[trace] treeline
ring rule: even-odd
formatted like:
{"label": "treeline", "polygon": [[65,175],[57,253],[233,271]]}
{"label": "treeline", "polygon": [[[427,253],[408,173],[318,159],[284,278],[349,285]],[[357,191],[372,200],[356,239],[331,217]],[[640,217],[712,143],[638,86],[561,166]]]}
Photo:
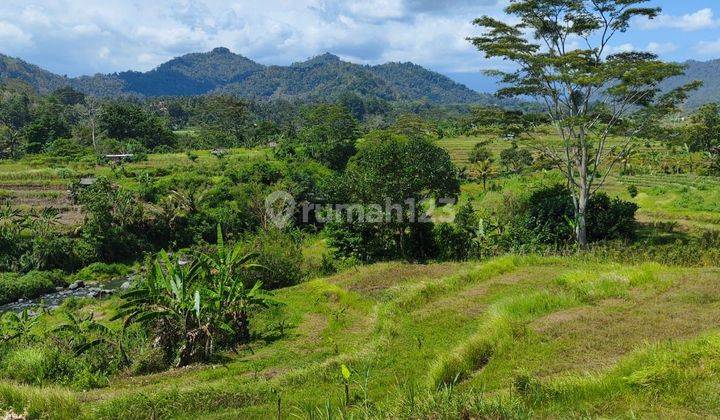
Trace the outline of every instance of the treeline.
{"label": "treeline", "polygon": [[[307,126],[313,123],[313,109],[325,105],[289,100],[257,101],[242,100],[230,95],[155,98],[142,100],[137,98],[97,99],[67,87],[59,89],[48,95],[37,96],[31,86],[13,79],[0,87],[0,158],[18,158],[26,154],[46,153],[57,156],[76,157],[85,154],[135,153],[182,151],[220,147],[248,147],[273,144],[296,139]],[[485,109],[462,105],[452,106],[440,106],[425,102],[394,102],[347,93],[339,96],[335,104],[342,106],[358,123],[361,132],[388,128],[399,120],[412,116],[427,130],[440,137],[471,133],[478,126],[486,123]]]}

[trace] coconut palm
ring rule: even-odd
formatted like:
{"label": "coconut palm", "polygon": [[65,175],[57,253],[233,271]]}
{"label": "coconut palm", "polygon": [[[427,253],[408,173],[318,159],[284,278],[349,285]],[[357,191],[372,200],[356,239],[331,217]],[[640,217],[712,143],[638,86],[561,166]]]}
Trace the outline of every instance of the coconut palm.
{"label": "coconut palm", "polygon": [[491,160],[487,159],[479,161],[475,164],[475,170],[477,175],[481,177],[483,185],[483,191],[485,191],[487,186],[487,179],[494,174],[494,169]]}

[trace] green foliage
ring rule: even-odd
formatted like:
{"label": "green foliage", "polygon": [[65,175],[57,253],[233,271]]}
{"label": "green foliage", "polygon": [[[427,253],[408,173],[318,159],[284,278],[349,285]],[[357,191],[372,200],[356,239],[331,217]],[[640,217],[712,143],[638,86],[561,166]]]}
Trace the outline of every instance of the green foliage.
{"label": "green foliage", "polygon": [[[386,132],[375,132],[364,139],[357,153],[351,160],[339,184],[336,198],[338,203],[353,203],[354,205],[335,214],[329,227],[331,243],[343,257],[355,257],[362,261],[370,261],[400,258],[421,260],[431,258],[435,253],[432,226],[428,221],[422,206],[425,200],[449,200],[455,198],[459,191],[459,183],[456,169],[447,153],[429,140],[420,138],[412,140]],[[362,213],[365,219],[361,221],[358,213]]]}
{"label": "green foliage", "polygon": [[299,134],[299,140],[306,153],[314,159],[335,170],[342,170],[355,152],[355,143],[359,134],[356,120],[345,107],[338,105],[328,105],[324,104],[312,107],[304,112],[304,127]]}
{"label": "green foliage", "polygon": [[33,121],[23,128],[23,135],[26,139],[27,143],[26,151],[30,153],[36,153],[40,152],[49,144],[61,138],[66,138],[70,136],[70,127],[65,114],[65,110],[61,104],[51,98],[41,102],[39,107],[33,112]]}
{"label": "green foliage", "polygon": [[[686,100],[689,92],[697,88],[700,83],[691,83],[660,94],[659,86],[665,80],[683,73],[682,65],[662,62],[656,54],[640,52],[608,53],[610,40],[629,30],[634,17],[655,18],[660,12],[659,8],[641,7],[648,0],[564,1],[518,0],[504,8],[511,24],[490,16],[480,17],[473,22],[484,31],[470,40],[486,57],[508,60],[516,64],[512,72],[492,71],[506,85],[497,92],[503,97],[531,96],[539,98],[563,142],[560,152],[547,147],[544,151],[566,176],[575,203],[574,210],[576,241],[581,247],[588,244],[585,212],[592,193],[606,181],[605,174],[620,160],[632,143],[632,135],[620,148],[612,149],[606,144],[612,132],[622,124],[623,118],[634,111],[641,126],[659,123],[661,118],[678,112],[678,105]],[[571,44],[575,36],[587,40],[584,45],[578,46]],[[599,96],[604,105],[593,106]],[[503,159],[509,163],[517,159]]]}
{"label": "green foliage", "polygon": [[517,147],[515,144],[511,147],[503,150],[500,155],[500,161],[507,171],[518,174],[524,169],[532,165],[533,163],[533,156],[529,150]]}
{"label": "green foliage", "polygon": [[437,251],[437,257],[439,260],[460,261],[466,260],[472,256],[477,256],[478,252],[477,248],[478,230],[480,226],[480,221],[470,202],[460,207],[456,215],[454,223],[444,223],[436,225],[434,234]]}
{"label": "green foliage", "polygon": [[627,188],[628,194],[629,194],[631,198],[636,198],[639,193],[637,186],[633,185],[629,185]]}
{"label": "green foliage", "polygon": [[23,275],[12,273],[0,273],[0,304],[4,304],[16,301],[21,298],[28,299],[32,299],[41,296],[42,294],[54,291],[56,287],[65,285],[65,278],[61,271],[53,271],[47,272],[33,271]]}
{"label": "green foliage", "polygon": [[[573,222],[574,207],[569,190],[564,185],[556,185],[551,187],[542,188],[532,193],[528,198],[521,214],[518,218],[519,224],[518,241],[529,240],[547,244],[560,244],[567,243],[573,236]],[[630,239],[634,238],[636,226],[635,215],[638,208],[636,204],[623,201],[618,198],[611,199],[604,193],[597,193],[591,197],[588,205],[587,216],[588,238],[592,242],[619,239]]]}
{"label": "green foliage", "polygon": [[115,261],[122,260],[138,255],[147,246],[141,238],[144,237],[143,208],[136,196],[129,191],[121,188],[115,188],[107,178],[98,178],[92,185],[86,186],[75,185],[73,194],[77,203],[82,205],[87,214],[86,219],[82,232],[83,240],[94,248],[96,258],[91,260]]}
{"label": "green foliage", "polygon": [[113,319],[123,318],[126,325],[139,324],[146,328],[165,353],[165,360],[171,361],[177,366],[184,366],[193,362],[206,361],[222,348],[229,348],[249,342],[250,336],[250,310],[267,305],[268,299],[263,293],[259,282],[247,288],[247,272],[256,266],[249,262],[255,257],[251,254],[242,254],[242,246],[226,247],[219,226],[218,228],[217,247],[212,254],[199,254],[194,262],[184,266],[178,258],[172,259],[163,251],[148,269],[148,273],[140,286],[124,295],[125,302]]}
{"label": "green foliage", "polygon": [[710,152],[716,155],[719,151],[720,143],[720,104],[716,103],[710,103],[701,107],[692,117],[692,124],[686,128],[686,135],[691,151],[695,151]]}
{"label": "green foliage", "polygon": [[160,146],[173,146],[176,138],[165,121],[149,113],[139,105],[130,102],[116,101],[104,104],[98,118],[98,128],[103,131],[109,138],[119,140],[136,140],[150,150]]}
{"label": "green foliage", "polygon": [[266,290],[272,290],[292,286],[299,283],[306,277],[302,266],[304,260],[301,245],[298,240],[289,235],[276,230],[272,230],[268,232],[262,232],[253,238],[247,246],[249,252],[255,255],[255,261],[260,266],[252,270],[247,275],[247,286],[260,282]]}
{"label": "green foliage", "polygon": [[492,152],[488,149],[486,145],[482,143],[477,143],[473,148],[469,155],[468,159],[470,163],[475,164],[485,161],[492,161],[493,157]]}

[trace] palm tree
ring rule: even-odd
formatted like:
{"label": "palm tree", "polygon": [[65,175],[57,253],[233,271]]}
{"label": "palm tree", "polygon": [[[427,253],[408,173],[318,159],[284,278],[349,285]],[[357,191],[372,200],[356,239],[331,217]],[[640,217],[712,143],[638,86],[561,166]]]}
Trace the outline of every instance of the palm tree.
{"label": "palm tree", "polygon": [[475,170],[482,179],[483,185],[483,191],[487,190],[486,189],[487,179],[494,174],[494,169],[492,165],[492,161],[490,159],[486,159],[480,161],[475,164]]}

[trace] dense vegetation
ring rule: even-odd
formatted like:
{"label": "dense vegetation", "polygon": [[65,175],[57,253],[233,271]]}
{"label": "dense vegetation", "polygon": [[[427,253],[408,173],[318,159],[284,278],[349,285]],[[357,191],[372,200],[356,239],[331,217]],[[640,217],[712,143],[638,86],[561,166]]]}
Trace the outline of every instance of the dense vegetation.
{"label": "dense vegetation", "polygon": [[[676,111],[688,90],[676,91],[674,97],[655,96],[657,83],[679,70],[648,55],[610,58],[610,68],[634,59],[643,73],[617,90],[646,92],[653,98],[617,116],[597,102],[571,117],[536,113],[535,108],[457,107],[397,102],[376,92],[395,74],[400,87],[442,95],[428,86],[443,82],[427,74],[427,86],[409,83],[413,66],[355,67],[328,55],[287,68],[261,68],[223,49],[210,54],[217,72],[204,67],[206,54],[178,58],[151,73],[113,76],[161,92],[164,84],[188,78],[188,93],[243,84],[258,73],[280,78],[289,71],[298,85],[267,77],[263,89],[307,91],[316,80],[338,87],[337,96],[325,101],[242,100],[232,95],[151,98],[97,98],[70,87],[48,85],[47,95],[16,79],[0,86],[0,415],[36,418],[422,418],[719,417],[717,353],[720,349],[717,271],[720,248],[720,105],[708,103],[683,120]],[[581,152],[591,156],[600,145],[615,154],[607,172],[586,171],[596,188],[588,189],[583,217],[586,242],[578,238],[577,179],[554,156]],[[571,148],[565,130],[601,120],[603,135],[582,137],[582,147]],[[492,20],[481,20],[506,42],[526,50],[515,29]],[[356,79],[351,94],[327,71],[328,66],[371,75]],[[114,290],[78,298],[69,293],[87,284]],[[474,39],[483,48],[507,53],[508,45]],[[515,11],[525,13],[545,2],[527,0]],[[509,89],[536,89],[534,78]],[[638,1],[588,2],[629,6]],[[48,297],[65,297],[48,305]]]}

